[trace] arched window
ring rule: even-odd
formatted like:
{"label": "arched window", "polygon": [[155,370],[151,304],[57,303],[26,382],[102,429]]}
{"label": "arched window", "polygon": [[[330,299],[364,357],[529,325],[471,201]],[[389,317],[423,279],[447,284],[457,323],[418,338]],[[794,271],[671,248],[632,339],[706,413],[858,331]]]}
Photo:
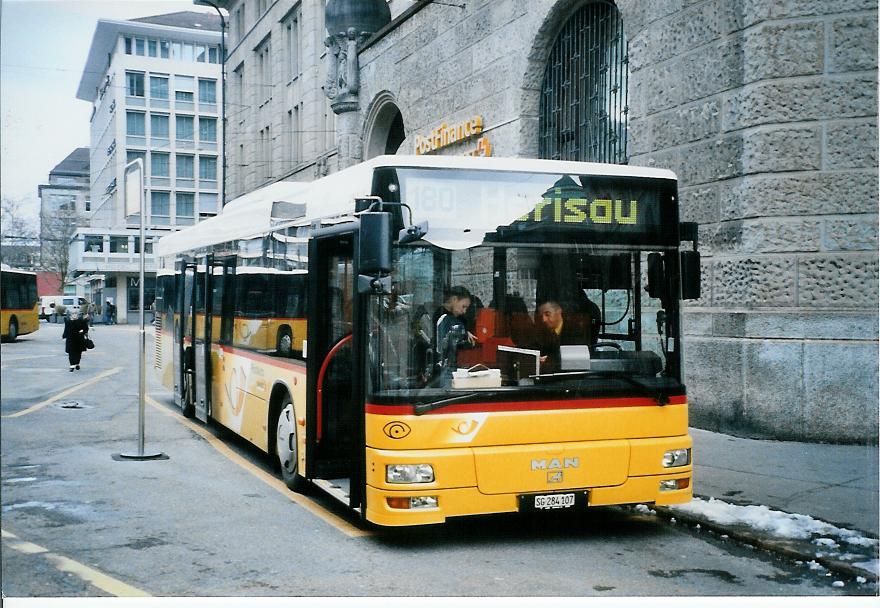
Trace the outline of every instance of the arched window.
{"label": "arched window", "polygon": [[565,23],[554,44],[544,74],[540,99],[539,148],[541,158],[612,163],[625,163],[627,159],[627,91],[628,69],[627,47],[619,12],[612,2],[600,0],[586,4]]}

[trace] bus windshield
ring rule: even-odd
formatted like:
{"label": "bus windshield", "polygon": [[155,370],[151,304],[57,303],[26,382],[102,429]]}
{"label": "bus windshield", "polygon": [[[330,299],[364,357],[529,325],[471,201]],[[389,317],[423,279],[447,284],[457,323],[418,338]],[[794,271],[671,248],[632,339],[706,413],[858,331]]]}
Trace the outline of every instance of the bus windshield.
{"label": "bus windshield", "polygon": [[645,289],[649,255],[664,256],[671,270],[675,264],[677,248],[595,245],[576,240],[551,242],[487,243],[461,251],[420,244],[396,248],[391,295],[371,296],[368,311],[368,394],[373,403],[439,407],[464,401],[479,402],[644,395],[661,401],[673,391],[680,390],[678,299],[674,281],[666,281],[649,296]]}

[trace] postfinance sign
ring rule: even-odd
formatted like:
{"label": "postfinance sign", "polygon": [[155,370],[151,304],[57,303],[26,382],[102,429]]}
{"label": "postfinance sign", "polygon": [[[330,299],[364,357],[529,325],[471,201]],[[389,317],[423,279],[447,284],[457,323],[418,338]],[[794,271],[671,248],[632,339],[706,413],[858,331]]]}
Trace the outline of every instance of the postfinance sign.
{"label": "postfinance sign", "polygon": [[426,136],[416,135],[415,142],[415,155],[427,154],[478,135],[483,132],[483,116],[476,116],[466,121],[450,126],[444,123],[435,128]]}

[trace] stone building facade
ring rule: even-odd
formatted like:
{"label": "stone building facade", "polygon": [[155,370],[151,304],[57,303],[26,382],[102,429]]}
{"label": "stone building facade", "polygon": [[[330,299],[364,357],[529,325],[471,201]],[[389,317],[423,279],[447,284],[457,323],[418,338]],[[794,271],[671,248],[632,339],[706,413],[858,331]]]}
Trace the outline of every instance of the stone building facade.
{"label": "stone building facade", "polygon": [[[385,152],[411,153],[440,128],[481,122],[471,135],[430,153],[538,157],[547,123],[542,115],[549,61],[566,25],[589,5],[608,5],[622,25],[626,54],[617,61],[626,73],[616,120],[625,122],[625,162],[671,169],[679,175],[682,219],[699,222],[703,270],[703,297],[685,312],[685,352],[692,421],[696,426],[784,438],[846,442],[878,440],[877,71],[877,6],[867,0],[824,1],[680,0],[659,3],[642,0],[457,0],[453,2],[391,3],[390,22],[358,42],[357,103],[338,108],[335,148],[305,150],[303,160],[321,171],[279,173],[276,179],[307,179]],[[277,1],[268,8],[275,16],[297,9],[320,19],[322,1]],[[242,177],[253,171],[246,156],[229,170],[230,180],[244,179],[244,192],[260,182]],[[305,130],[325,131],[329,123],[318,112],[306,115]],[[230,128],[229,151],[255,140],[252,132],[238,135]],[[605,53],[575,40],[571,53]],[[328,69],[314,64],[314,91]],[[251,0],[239,0],[226,8],[247,10]],[[310,60],[326,59],[316,41]],[[272,110],[274,125],[285,115]]]}

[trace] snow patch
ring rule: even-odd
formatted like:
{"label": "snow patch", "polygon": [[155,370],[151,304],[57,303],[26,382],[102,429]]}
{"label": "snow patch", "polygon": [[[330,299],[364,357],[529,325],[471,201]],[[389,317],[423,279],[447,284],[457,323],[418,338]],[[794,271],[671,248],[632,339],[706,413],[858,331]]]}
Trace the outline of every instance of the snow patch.
{"label": "snow patch", "polygon": [[867,571],[873,572],[876,574],[880,575],[880,560],[875,558],[869,561],[853,563],[853,566],[860,568]]}
{"label": "snow patch", "polygon": [[[670,511],[690,514],[723,525],[737,525],[749,527],[770,536],[782,539],[808,540],[822,550],[816,552],[816,557],[829,557],[851,561],[853,566],[880,574],[880,562],[877,558],[878,550],[878,541],[853,530],[838,527],[806,515],[782,512],[762,505],[736,505],[712,498],[707,499],[695,498],[689,503],[670,507]],[[825,568],[814,560],[806,563],[812,571],[826,572]]]}

